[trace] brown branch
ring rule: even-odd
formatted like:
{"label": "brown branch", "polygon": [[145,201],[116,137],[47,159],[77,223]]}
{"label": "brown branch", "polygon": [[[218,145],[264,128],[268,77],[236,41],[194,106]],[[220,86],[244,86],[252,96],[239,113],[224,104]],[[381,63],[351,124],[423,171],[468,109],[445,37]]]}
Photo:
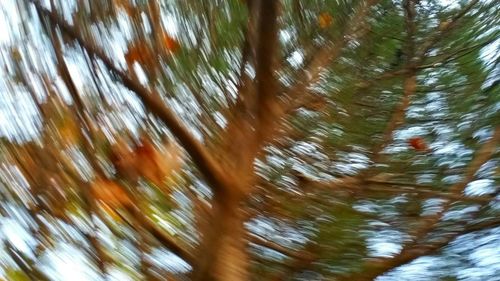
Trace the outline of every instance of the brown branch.
{"label": "brown branch", "polygon": [[238,191],[249,192],[252,186],[240,178],[252,179],[254,159],[263,143],[263,137],[274,128],[275,124],[279,119],[279,113],[276,106],[278,98],[278,83],[275,71],[279,48],[278,33],[279,28],[278,23],[280,1],[276,0],[261,1],[247,1],[249,12],[249,20],[246,37],[249,46],[248,55],[249,62],[255,61],[255,80],[243,72],[238,91],[238,97],[234,104],[231,104],[225,114],[228,122],[224,132],[221,137],[221,143],[218,149],[225,152],[221,157],[227,168],[236,171],[232,174],[239,178]]}
{"label": "brown branch", "polygon": [[[162,228],[158,226],[148,218],[144,215],[143,211],[135,205],[131,205],[126,209],[133,215],[133,219],[137,221],[143,228],[170,251],[186,261],[188,263],[192,265],[195,261],[195,258],[190,251],[187,250],[172,239],[169,234],[165,232]],[[132,227],[135,225],[131,222]]]}
{"label": "brown branch", "polygon": [[[434,251],[446,245],[454,239],[456,234],[443,242],[427,244],[419,244],[428,234],[437,228],[438,224],[445,213],[451,206],[451,202],[449,201],[444,204],[441,211],[430,217],[423,218],[423,225],[414,231],[414,238],[409,242],[404,245],[400,253],[391,258],[381,258],[368,261],[361,267],[365,269],[360,272],[347,276],[335,280],[372,280],[381,275],[397,267],[407,263],[419,257],[429,254],[430,250]],[[460,195],[468,184],[473,180],[474,176],[482,165],[496,152],[496,148],[500,140],[500,126],[495,129],[493,137],[481,147],[467,167],[464,179],[460,182],[452,186],[449,190],[455,194]]]}
{"label": "brown branch", "polygon": [[278,47],[278,9],[279,1],[275,0],[268,0],[264,1],[260,1],[258,34],[256,50],[256,83],[257,97],[256,112],[258,120],[258,126],[261,131],[268,126],[267,123],[275,121],[276,111],[273,104],[275,103],[277,86],[277,80],[275,76],[275,61],[277,57]]}
{"label": "brown branch", "polygon": [[371,6],[375,5],[378,1],[374,0],[365,0],[360,3],[351,19],[349,24],[346,25],[350,27],[346,29],[339,39],[334,42],[321,47],[314,50],[314,55],[306,64],[301,72],[296,76],[301,78],[286,93],[292,100],[306,92],[307,88],[315,83],[320,77],[321,72],[334,60],[340,55],[344,47],[350,42],[363,36],[367,31],[366,22]]}
{"label": "brown branch", "polygon": [[488,161],[491,156],[494,155],[498,147],[497,145],[500,141],[500,126],[497,126],[494,130],[491,139],[484,143],[480,149],[475,154],[473,159],[466,169],[465,172],[465,177],[463,181],[451,187],[449,191],[457,193],[462,193],[466,186],[470,182],[474,179],[474,176],[481,166]]}
{"label": "brown branch", "polygon": [[[310,182],[314,185],[315,189],[322,189],[334,191],[342,191],[347,192],[346,195],[353,196],[359,196],[369,192],[383,192],[402,195],[403,194],[415,194],[418,196],[450,199],[454,202],[458,201],[478,203],[482,204],[491,202],[498,201],[494,196],[478,196],[470,197],[452,192],[443,192],[430,189],[430,186],[398,182],[371,180],[372,179],[364,180],[359,180],[355,177],[344,177],[337,181],[325,183],[317,182]],[[393,187],[382,187],[379,185],[400,186],[399,188]],[[376,185],[375,186],[367,185],[368,184]]]}
{"label": "brown branch", "polygon": [[434,197],[451,199],[455,201],[475,202],[480,203],[487,203],[492,201],[496,201],[494,197],[487,196],[483,196],[469,197],[463,195],[450,192],[442,192],[434,190],[428,189],[428,187],[411,184],[395,182],[388,182],[368,180],[365,182],[377,185],[398,185],[402,187],[397,188],[374,186],[366,186],[362,189],[377,192],[383,192],[399,194],[416,194],[420,196],[429,197]]}
{"label": "brown branch", "polygon": [[313,254],[307,251],[298,251],[298,252],[291,249],[278,244],[267,239],[257,234],[253,233],[252,234],[248,234],[248,238],[247,236],[248,241],[280,253],[286,256],[297,259],[307,259],[311,257],[312,255]]}
{"label": "brown branch", "polygon": [[388,124],[387,125],[383,134],[381,143],[375,146],[372,153],[372,161],[377,162],[380,160],[380,154],[387,145],[392,142],[393,138],[393,134],[396,129],[403,124],[405,116],[406,111],[410,104],[411,97],[415,94],[416,90],[417,80],[416,75],[416,71],[412,70],[406,76],[403,83],[403,96],[401,102],[396,107],[396,109],[393,113]]}
{"label": "brown branch", "polygon": [[123,85],[135,93],[148,109],[166,124],[166,125],[183,146],[215,192],[224,192],[230,189],[226,175],[200,142],[194,138],[194,137],[169,108],[166,107],[163,101],[157,93],[153,90],[149,90],[138,82],[132,79],[124,72],[114,65],[113,61],[93,42],[85,39],[76,29],[68,24],[56,14],[43,8],[38,2],[31,0],[40,12],[41,16],[46,17],[53,25],[58,25],[64,33],[75,40],[91,55],[99,58],[110,71],[118,76],[122,81]]}
{"label": "brown branch", "polygon": [[[346,28],[341,36],[336,41],[314,49],[312,57],[307,61],[302,69],[296,76],[298,79],[294,85],[284,91],[282,101],[274,106],[276,111],[276,117],[278,120],[302,106],[307,106],[308,100],[316,101],[321,98],[314,97],[310,99],[308,89],[320,79],[321,74],[335,59],[339,57],[346,45],[353,40],[361,38],[369,29],[366,23],[370,9],[374,5],[379,1],[376,0],[365,0],[360,3],[350,21],[349,28]],[[262,137],[262,141],[268,141],[276,136],[276,130],[268,130],[266,137]]]}
{"label": "brown branch", "polygon": [[387,145],[392,142],[394,130],[396,130],[404,121],[406,110],[410,104],[410,99],[416,93],[417,77],[416,79],[417,73],[412,60],[415,54],[415,48],[414,50],[415,40],[414,35],[416,30],[415,21],[416,13],[414,0],[407,0],[403,2],[405,12],[406,32],[407,32],[406,47],[405,51],[407,59],[406,66],[407,72],[406,72],[403,84],[403,96],[399,105],[397,105],[387,125],[382,137],[382,141],[373,148],[371,158],[372,162],[379,162],[380,158],[380,154]]}
{"label": "brown branch", "polygon": [[161,13],[159,4],[157,0],[149,1],[147,5],[149,12],[146,14],[150,22],[151,30],[152,35],[156,51],[158,51],[163,55],[167,54],[167,49],[162,40],[165,33],[161,23]]}
{"label": "brown branch", "polygon": [[[377,277],[393,269],[411,262],[423,256],[431,255],[432,254],[447,246],[457,238],[463,235],[474,232],[486,230],[498,227],[500,227],[500,220],[496,219],[491,221],[469,225],[460,231],[456,232],[452,232],[441,236],[437,241],[423,245],[415,245],[407,249],[404,254],[400,254],[392,258],[382,259],[378,259],[370,261],[371,267],[362,272],[346,276],[343,276],[332,279],[338,281],[348,281],[352,280],[361,281],[366,281],[373,280]],[[388,269],[381,273],[380,268]]]}
{"label": "brown branch", "polygon": [[466,46],[455,51],[450,53],[449,51],[441,54],[436,55],[432,57],[427,57],[427,59],[436,59],[428,64],[422,64],[416,67],[419,69],[425,69],[438,67],[458,59],[486,46],[497,40],[498,36],[493,36],[493,37],[483,42],[475,44],[471,46]]}
{"label": "brown branch", "polygon": [[253,24],[254,15],[252,14],[255,1],[246,1],[247,8],[250,15],[248,22],[244,30],[244,38],[243,43],[241,47],[241,60],[239,68],[237,87],[240,88],[242,87],[246,78],[245,66],[249,63],[254,63],[255,59],[255,55],[252,49],[253,39],[253,31],[254,29]]}
{"label": "brown branch", "polygon": [[472,0],[459,12],[449,20],[440,24],[428,39],[423,43],[419,49],[416,54],[417,56],[417,61],[421,62],[425,57],[428,51],[448,33],[456,27],[459,20],[473,8],[480,0]]}
{"label": "brown branch", "polygon": [[294,273],[299,273],[302,271],[307,269],[313,262],[317,260],[318,256],[316,255],[307,255],[302,258],[301,253],[317,252],[318,245],[310,242],[305,248],[302,252],[300,252],[298,258],[294,258],[284,265],[285,267],[283,270],[279,271],[275,274],[265,280],[277,281],[290,280]]}

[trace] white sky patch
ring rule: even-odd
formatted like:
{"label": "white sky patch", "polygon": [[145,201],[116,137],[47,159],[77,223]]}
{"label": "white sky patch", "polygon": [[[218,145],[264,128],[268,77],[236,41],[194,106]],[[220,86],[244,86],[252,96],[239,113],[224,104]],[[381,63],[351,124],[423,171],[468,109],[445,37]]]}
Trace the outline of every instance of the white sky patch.
{"label": "white sky patch", "polygon": [[3,87],[0,83],[0,136],[6,136],[10,139],[25,138],[29,139],[37,136],[38,120],[39,117],[36,108],[28,93],[23,91],[17,87],[11,88]]}
{"label": "white sky patch", "polygon": [[67,64],[68,70],[70,73],[71,78],[77,88],[81,90],[82,89],[83,89],[84,84],[82,78],[81,80],[82,75],[80,73],[81,66],[78,65],[74,63],[70,60],[71,61],[66,60]]}
{"label": "white sky patch", "polygon": [[0,226],[0,232],[15,248],[33,258],[31,250],[35,244],[35,241],[30,233],[17,222],[16,220],[12,219],[2,218]]}
{"label": "white sky patch", "polygon": [[[42,269],[55,281],[63,281],[70,280],[75,281],[102,280],[95,271],[90,267],[87,259],[80,249],[68,244],[61,244],[53,251],[46,252],[46,254],[42,259],[49,266]],[[120,280],[126,280],[125,278]]]}
{"label": "white sky patch", "polygon": [[149,257],[151,262],[159,266],[164,266],[168,269],[174,272],[182,273],[186,273],[191,270],[191,266],[184,261],[173,253],[157,249],[153,249]]}
{"label": "white sky patch", "polygon": [[168,34],[173,36],[178,34],[178,25],[176,19],[172,16],[168,15],[162,17],[162,23],[164,27]]}
{"label": "white sky patch", "polygon": [[489,179],[481,179],[472,182],[468,185],[464,192],[467,196],[476,196],[490,194],[494,192],[495,192],[495,183],[493,180]]}
{"label": "white sky patch", "polygon": [[2,0],[0,7],[0,27],[2,30],[0,33],[0,47],[5,44],[10,43],[13,35],[9,27],[14,26],[21,24],[21,20],[14,0]]}
{"label": "white sky patch", "polygon": [[439,0],[440,4],[444,6],[449,10],[460,8],[460,2],[455,0]]}
{"label": "white sky patch", "polygon": [[301,66],[304,60],[304,57],[302,53],[298,51],[296,51],[292,53],[288,59],[287,59],[291,66],[295,68],[297,68]]}
{"label": "white sky patch", "polygon": [[368,248],[370,251],[370,255],[376,257],[391,257],[400,252],[402,248],[401,244],[403,240],[401,233],[391,230],[381,230],[383,231],[378,231],[371,234],[371,236],[367,240]]}
{"label": "white sky patch", "polygon": [[291,33],[292,32],[290,32],[286,30],[281,30],[279,33],[279,38],[281,42],[285,43],[285,44],[290,42],[291,41],[293,37]]}

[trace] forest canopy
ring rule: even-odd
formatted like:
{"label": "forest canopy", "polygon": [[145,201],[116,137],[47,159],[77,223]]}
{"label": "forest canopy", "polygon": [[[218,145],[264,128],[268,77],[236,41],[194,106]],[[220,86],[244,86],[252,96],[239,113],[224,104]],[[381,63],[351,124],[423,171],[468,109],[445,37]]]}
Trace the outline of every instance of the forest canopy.
{"label": "forest canopy", "polygon": [[484,0],[456,1],[435,0],[204,0],[2,0],[0,15],[0,280],[189,280],[200,281],[293,280],[494,280],[500,271],[500,90],[499,85],[500,37],[497,1]]}

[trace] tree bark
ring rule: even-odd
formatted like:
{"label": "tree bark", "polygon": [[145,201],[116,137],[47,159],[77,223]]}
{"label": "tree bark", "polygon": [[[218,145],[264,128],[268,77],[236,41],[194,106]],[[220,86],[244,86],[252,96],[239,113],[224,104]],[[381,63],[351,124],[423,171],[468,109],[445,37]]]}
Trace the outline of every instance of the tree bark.
{"label": "tree bark", "polygon": [[199,249],[200,256],[193,272],[193,280],[222,281],[243,281],[248,280],[248,265],[249,261],[246,249],[244,219],[241,208],[239,208],[241,200],[220,196],[214,200],[210,223],[204,232],[205,236],[201,238],[201,243]]}

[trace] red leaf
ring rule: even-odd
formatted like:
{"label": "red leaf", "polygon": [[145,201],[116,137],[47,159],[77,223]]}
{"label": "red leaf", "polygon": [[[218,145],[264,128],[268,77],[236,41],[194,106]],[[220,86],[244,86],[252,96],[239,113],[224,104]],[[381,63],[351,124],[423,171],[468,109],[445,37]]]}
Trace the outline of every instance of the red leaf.
{"label": "red leaf", "polygon": [[409,145],[418,151],[427,151],[428,149],[428,147],[424,139],[420,137],[413,137],[408,140]]}

